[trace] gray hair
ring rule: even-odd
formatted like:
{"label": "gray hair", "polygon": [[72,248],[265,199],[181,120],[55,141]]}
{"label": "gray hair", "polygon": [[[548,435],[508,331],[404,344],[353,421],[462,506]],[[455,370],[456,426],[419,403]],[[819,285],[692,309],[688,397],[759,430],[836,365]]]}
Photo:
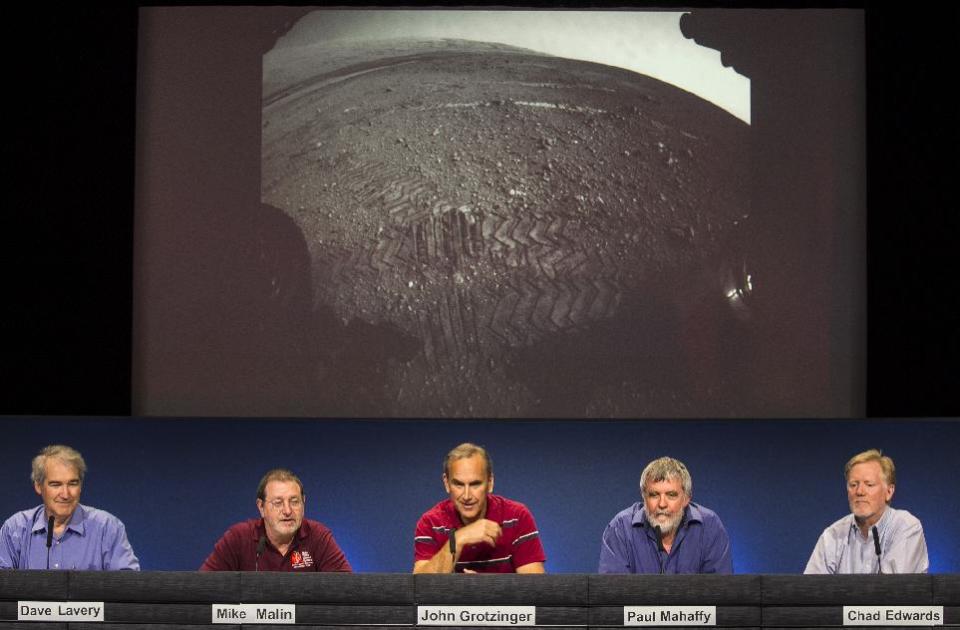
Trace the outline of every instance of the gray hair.
{"label": "gray hair", "polygon": [[77,470],[81,483],[85,475],[87,468],[84,460],[81,454],[71,447],[64,445],[49,445],[42,449],[32,460],[32,468],[31,479],[35,484],[40,485],[45,481],[46,473],[45,467],[48,459],[55,458]]}
{"label": "gray hair", "polygon": [[444,458],[443,467],[444,475],[449,477],[449,472],[450,466],[453,461],[479,455],[484,458],[486,469],[486,475],[488,479],[493,475],[493,464],[492,459],[483,447],[468,442],[459,445],[450,451]]}
{"label": "gray hair", "polygon": [[677,459],[665,456],[651,461],[644,469],[640,478],[640,492],[644,495],[649,484],[678,479],[681,483],[684,492],[687,497],[692,498],[692,478],[686,466]]}

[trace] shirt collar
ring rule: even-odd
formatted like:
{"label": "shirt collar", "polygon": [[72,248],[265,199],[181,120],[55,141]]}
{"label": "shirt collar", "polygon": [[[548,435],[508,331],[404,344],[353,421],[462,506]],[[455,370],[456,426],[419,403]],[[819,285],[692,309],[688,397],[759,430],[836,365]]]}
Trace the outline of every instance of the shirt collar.
{"label": "shirt collar", "polygon": [[[253,539],[258,542],[261,536],[266,536],[265,527],[265,523],[262,517],[256,523],[253,529]],[[299,540],[306,539],[309,527],[307,519],[304,517],[301,522],[301,525],[297,531],[295,538]]]}
{"label": "shirt collar", "polygon": [[[66,529],[81,535],[85,535],[85,523],[86,517],[84,505],[78,504],[67,525]],[[48,519],[47,521],[44,505],[40,505],[37,510],[32,530],[32,533],[46,532]]]}
{"label": "shirt collar", "polygon": [[[882,537],[892,518],[894,510],[890,504],[887,504],[880,519],[874,525],[878,531],[878,535]],[[850,529],[859,536],[860,531],[855,517],[852,513],[850,516]],[[872,533],[868,533],[868,538],[872,537]]]}
{"label": "shirt collar", "polygon": [[484,518],[491,520],[497,523],[502,523],[503,517],[502,505],[495,495],[488,493],[486,498],[487,506]]}

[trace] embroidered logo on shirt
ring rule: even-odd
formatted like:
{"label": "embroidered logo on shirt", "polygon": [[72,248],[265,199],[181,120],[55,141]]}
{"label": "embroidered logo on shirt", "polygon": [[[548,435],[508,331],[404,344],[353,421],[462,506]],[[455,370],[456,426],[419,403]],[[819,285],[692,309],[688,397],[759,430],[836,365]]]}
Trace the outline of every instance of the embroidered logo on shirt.
{"label": "embroidered logo on shirt", "polygon": [[293,551],[290,557],[291,565],[293,569],[307,568],[312,567],[314,563],[312,558],[308,551]]}

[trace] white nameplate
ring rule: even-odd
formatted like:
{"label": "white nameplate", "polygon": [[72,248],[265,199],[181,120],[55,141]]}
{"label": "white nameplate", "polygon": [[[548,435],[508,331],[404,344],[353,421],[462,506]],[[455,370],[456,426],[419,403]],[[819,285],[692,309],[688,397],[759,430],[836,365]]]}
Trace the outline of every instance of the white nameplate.
{"label": "white nameplate", "polygon": [[417,606],[417,625],[432,626],[536,626],[536,606],[491,606]]}
{"label": "white nameplate", "polygon": [[623,606],[623,625],[628,626],[689,626],[693,625],[716,626],[716,606]]}
{"label": "white nameplate", "polygon": [[48,621],[71,622],[104,622],[104,602],[60,602],[38,601],[18,601],[18,621]]}
{"label": "white nameplate", "polygon": [[212,604],[212,623],[217,624],[296,624],[296,604]]}
{"label": "white nameplate", "polygon": [[908,606],[843,606],[843,626],[939,626],[944,624],[943,606]]}

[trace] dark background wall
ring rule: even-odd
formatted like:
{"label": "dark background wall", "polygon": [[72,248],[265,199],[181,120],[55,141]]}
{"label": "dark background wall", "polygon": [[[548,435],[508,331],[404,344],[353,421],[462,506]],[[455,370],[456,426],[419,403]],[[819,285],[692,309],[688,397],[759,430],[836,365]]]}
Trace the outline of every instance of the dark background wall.
{"label": "dark background wall", "polygon": [[952,453],[960,439],[960,424],[943,421],[739,421],[555,422],[533,421],[339,421],[120,419],[41,419],[0,421],[5,440],[0,449],[0,515],[39,504],[28,479],[31,455],[49,441],[64,441],[84,452],[89,468],[82,501],[117,514],[126,524],[131,542],[146,570],[190,570],[199,566],[223,531],[234,522],[255,516],[255,489],[261,475],[272,466],[289,466],[302,477],[308,497],[306,514],[328,524],[356,570],[368,572],[406,572],[412,565],[412,532],[419,515],[445,496],[440,481],[442,456],[465,438],[487,445],[494,459],[497,492],[528,504],[538,522],[552,572],[595,572],[602,530],[616,512],[638,500],[637,481],[646,462],[665,453],[680,458],[692,470],[695,500],[719,512],[731,536],[737,573],[801,573],[821,530],[848,511],[841,468],[850,455],[869,446],[879,446],[894,456],[899,472],[894,505],[912,511],[924,524],[933,572],[960,572],[960,547],[956,546],[960,508],[952,482],[959,471]]}

